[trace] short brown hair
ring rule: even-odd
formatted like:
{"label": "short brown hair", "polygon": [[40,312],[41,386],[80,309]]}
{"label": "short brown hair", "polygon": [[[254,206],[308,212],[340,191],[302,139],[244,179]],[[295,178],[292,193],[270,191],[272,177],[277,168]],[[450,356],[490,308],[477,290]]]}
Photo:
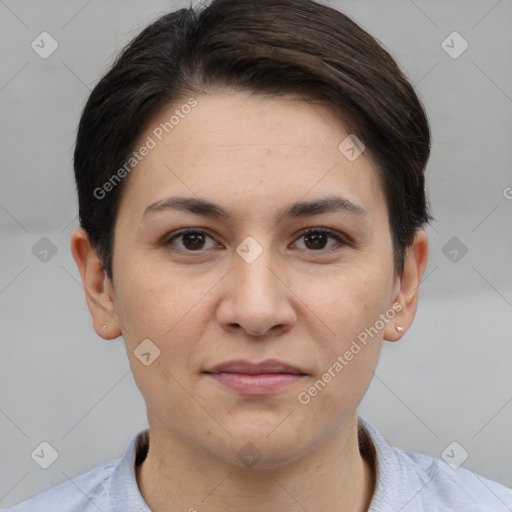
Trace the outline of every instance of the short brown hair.
{"label": "short brown hair", "polygon": [[425,193],[424,173],[430,152],[430,129],[426,114],[414,89],[389,53],[368,33],[343,13],[312,0],[213,0],[207,7],[183,9],[164,15],[152,23],[130,42],[91,93],[81,116],[74,155],[74,169],[78,192],[80,225],[85,229],[109,279],[113,279],[112,258],[115,225],[121,197],[128,178],[124,179],[103,198],[96,192],[126,162],[145,127],[160,109],[190,96],[221,88],[274,96],[296,93],[308,101],[317,101],[332,110],[352,133],[363,142],[377,166],[377,171],[387,202],[396,274],[402,274],[405,249],[413,243],[415,232],[431,220]]}

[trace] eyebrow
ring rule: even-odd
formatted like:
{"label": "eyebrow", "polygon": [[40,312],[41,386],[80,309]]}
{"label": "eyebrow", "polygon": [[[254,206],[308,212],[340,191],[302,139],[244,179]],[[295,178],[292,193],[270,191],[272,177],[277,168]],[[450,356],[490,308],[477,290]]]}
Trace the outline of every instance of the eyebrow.
{"label": "eyebrow", "polygon": [[[340,196],[329,196],[324,198],[308,201],[301,201],[293,203],[276,214],[276,221],[278,222],[284,219],[300,218],[324,213],[344,211],[351,214],[363,217],[368,215],[367,211],[363,208],[347,199]],[[167,210],[176,210],[183,211],[228,222],[233,222],[234,216],[230,212],[221,206],[205,199],[189,197],[181,197],[170,197],[153,203],[144,210],[143,217],[147,217],[151,213],[159,212]]]}

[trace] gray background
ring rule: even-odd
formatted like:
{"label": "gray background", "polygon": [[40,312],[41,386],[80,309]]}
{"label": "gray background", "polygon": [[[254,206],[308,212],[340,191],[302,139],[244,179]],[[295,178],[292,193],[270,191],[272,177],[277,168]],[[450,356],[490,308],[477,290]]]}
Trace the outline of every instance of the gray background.
{"label": "gray background", "polygon": [[[5,508],[121,454],[130,436],[147,426],[144,403],[131,375],[122,339],[105,343],[93,330],[77,268],[69,250],[70,233],[77,225],[77,203],[71,161],[76,125],[87,96],[118,50],[151,20],[188,2],[138,1],[56,1],[0,0],[0,36],[1,168],[0,211],[1,241],[0,306],[2,337],[0,350],[0,507]],[[512,487],[512,371],[512,313],[512,199],[512,171],[512,78],[510,62],[512,43],[512,0],[450,1],[326,1],[351,16],[391,51],[423,98],[432,124],[434,141],[427,181],[435,221],[429,229],[430,259],[422,287],[419,310],[414,325],[399,344],[386,343],[372,385],[360,408],[360,414],[375,424],[392,445],[437,456],[455,440],[470,454],[462,466]],[[48,441],[60,455],[53,465],[44,471],[29,456],[42,441]],[[43,60],[30,46],[42,31],[48,31],[60,46],[51,56]],[[467,50],[456,59],[447,54],[440,44],[455,30],[470,44]],[[43,236],[51,240],[58,252],[43,263],[32,250]],[[453,247],[444,245],[455,236],[459,261],[451,261]],[[469,250],[461,258],[461,243]]]}

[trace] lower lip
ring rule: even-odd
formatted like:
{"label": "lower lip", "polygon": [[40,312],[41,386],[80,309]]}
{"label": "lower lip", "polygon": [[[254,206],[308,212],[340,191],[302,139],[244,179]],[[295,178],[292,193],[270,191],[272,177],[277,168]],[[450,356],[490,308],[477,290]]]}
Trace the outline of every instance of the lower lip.
{"label": "lower lip", "polygon": [[206,374],[218,382],[229,388],[241,393],[257,395],[261,394],[272,393],[278,391],[302,380],[306,375],[302,375],[283,373],[249,374],[237,373],[229,373],[219,372],[221,373]]}

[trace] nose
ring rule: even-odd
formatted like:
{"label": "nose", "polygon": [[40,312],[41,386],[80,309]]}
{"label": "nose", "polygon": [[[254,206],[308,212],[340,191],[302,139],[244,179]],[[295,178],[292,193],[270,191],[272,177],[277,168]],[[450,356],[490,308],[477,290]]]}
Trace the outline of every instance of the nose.
{"label": "nose", "polygon": [[286,282],[286,271],[283,266],[278,264],[269,251],[264,251],[258,258],[250,263],[236,254],[234,258],[233,267],[223,281],[222,299],[217,311],[217,320],[224,329],[230,331],[242,330],[252,336],[278,335],[290,329],[296,321],[296,312],[293,306],[293,300],[294,294]]}

